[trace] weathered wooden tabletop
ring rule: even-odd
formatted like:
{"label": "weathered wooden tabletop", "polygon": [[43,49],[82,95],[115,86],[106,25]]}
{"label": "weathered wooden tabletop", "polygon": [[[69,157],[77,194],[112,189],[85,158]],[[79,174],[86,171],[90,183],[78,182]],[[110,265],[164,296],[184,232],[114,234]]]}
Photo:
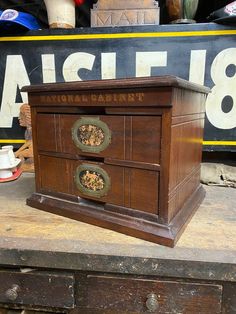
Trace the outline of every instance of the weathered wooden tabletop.
{"label": "weathered wooden tabletop", "polygon": [[204,279],[236,281],[236,189],[212,186],[204,186],[207,192],[205,200],[194,216],[181,237],[175,248],[169,248],[104,229],[34,209],[25,205],[25,200],[34,191],[34,174],[24,174],[18,180],[0,184],[0,264],[6,266],[43,267],[73,270],[83,270],[113,272],[147,275],[155,275]]}

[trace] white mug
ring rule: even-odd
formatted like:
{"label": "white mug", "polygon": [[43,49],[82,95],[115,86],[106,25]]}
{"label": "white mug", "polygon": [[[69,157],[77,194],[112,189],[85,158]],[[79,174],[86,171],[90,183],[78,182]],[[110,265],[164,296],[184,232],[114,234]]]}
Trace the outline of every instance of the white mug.
{"label": "white mug", "polygon": [[4,169],[11,168],[12,165],[11,164],[10,158],[8,152],[8,150],[6,149],[0,149],[0,169]]}
{"label": "white mug", "polygon": [[10,160],[11,165],[14,165],[15,161],[15,156],[13,150],[13,146],[11,145],[5,145],[7,146],[2,146],[2,150],[7,150],[8,152],[8,153]]}

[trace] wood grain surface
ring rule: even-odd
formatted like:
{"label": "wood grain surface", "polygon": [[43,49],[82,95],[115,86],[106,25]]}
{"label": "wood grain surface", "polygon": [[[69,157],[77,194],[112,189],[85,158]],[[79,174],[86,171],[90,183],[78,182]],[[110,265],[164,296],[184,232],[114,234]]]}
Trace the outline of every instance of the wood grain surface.
{"label": "wood grain surface", "polygon": [[0,208],[1,212],[0,229],[0,250],[14,248],[21,250],[31,249],[45,251],[75,252],[79,253],[139,257],[160,258],[182,260],[193,260],[236,264],[236,189],[212,186],[203,186],[206,190],[206,197],[204,201],[185,230],[181,238],[174,249],[168,248],[155,244],[77,221],[41,211],[30,207],[25,204],[27,197],[31,195],[34,190],[34,174],[25,174],[16,181],[5,183],[0,185]]}

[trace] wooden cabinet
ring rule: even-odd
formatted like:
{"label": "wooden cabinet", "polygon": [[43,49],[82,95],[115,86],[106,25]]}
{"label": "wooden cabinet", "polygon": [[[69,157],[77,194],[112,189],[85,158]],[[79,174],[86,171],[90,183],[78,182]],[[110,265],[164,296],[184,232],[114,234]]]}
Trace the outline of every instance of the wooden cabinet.
{"label": "wooden cabinet", "polygon": [[23,88],[29,95],[29,102],[31,106],[36,177],[36,192],[28,200],[28,204],[34,207],[114,230],[150,241],[173,247],[187,223],[203,199],[204,192],[200,184],[200,169],[204,114],[204,104],[208,89],[175,77],[158,77],[65,83],[31,86]]}

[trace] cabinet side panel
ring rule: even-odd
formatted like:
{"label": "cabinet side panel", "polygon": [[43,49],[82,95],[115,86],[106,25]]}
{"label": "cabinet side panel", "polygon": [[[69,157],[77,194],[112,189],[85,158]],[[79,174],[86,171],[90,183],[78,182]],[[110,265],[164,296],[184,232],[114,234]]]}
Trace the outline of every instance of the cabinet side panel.
{"label": "cabinet side panel", "polygon": [[202,154],[202,143],[203,125],[204,119],[199,119],[199,115],[193,115],[190,121],[188,116],[187,121],[172,126],[171,133],[171,148],[170,171],[169,194],[169,206],[168,217],[170,221],[181,208],[194,191],[200,186],[200,166]]}
{"label": "cabinet side panel", "polygon": [[199,93],[195,91],[192,91],[183,89],[179,89],[175,88],[174,90],[173,97],[173,109],[172,114],[174,117],[179,116],[183,116],[198,113],[204,113],[205,111],[205,104],[206,94]]}
{"label": "cabinet side panel", "polygon": [[37,125],[37,112],[36,108],[32,107],[31,108],[31,115],[32,131],[33,149],[34,160],[35,176],[35,185],[36,191],[39,191],[41,184],[39,172],[39,164],[38,147],[37,142],[38,137],[36,125]]}

